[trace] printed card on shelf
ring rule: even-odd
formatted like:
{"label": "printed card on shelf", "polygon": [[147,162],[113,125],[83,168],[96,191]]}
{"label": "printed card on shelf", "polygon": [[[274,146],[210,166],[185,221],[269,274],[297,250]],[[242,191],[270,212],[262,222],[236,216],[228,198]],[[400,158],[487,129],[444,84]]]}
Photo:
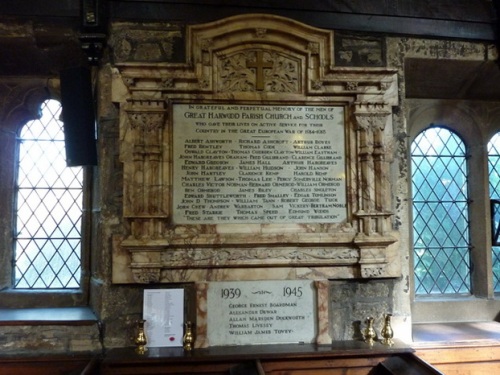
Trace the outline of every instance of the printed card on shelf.
{"label": "printed card on shelf", "polygon": [[184,289],[144,289],[143,312],[143,318],[145,321],[145,330],[147,338],[147,347],[175,347],[183,345],[184,302]]}

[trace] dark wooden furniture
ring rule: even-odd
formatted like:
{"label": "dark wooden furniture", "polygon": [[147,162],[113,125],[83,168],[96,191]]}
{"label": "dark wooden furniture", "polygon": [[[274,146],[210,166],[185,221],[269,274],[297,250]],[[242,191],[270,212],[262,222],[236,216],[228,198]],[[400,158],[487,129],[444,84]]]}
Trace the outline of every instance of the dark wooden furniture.
{"label": "dark wooden furniture", "polygon": [[10,355],[8,356],[0,356],[0,375],[95,375],[99,374],[99,359],[97,356],[87,355],[35,355],[30,356],[22,355]]}
{"label": "dark wooden furniture", "polygon": [[[398,343],[390,348],[377,343],[372,346],[360,341],[346,341],[321,346],[305,344],[223,347],[215,347],[204,349],[196,349],[187,353],[181,348],[152,348],[143,355],[137,354],[133,348],[110,349],[101,363],[101,375],[132,374],[136,375],[153,374],[166,374],[243,375],[251,374],[282,375],[323,375],[348,374],[352,375],[371,374],[441,374],[430,366],[415,357],[411,348]],[[411,372],[412,367],[416,372]]]}

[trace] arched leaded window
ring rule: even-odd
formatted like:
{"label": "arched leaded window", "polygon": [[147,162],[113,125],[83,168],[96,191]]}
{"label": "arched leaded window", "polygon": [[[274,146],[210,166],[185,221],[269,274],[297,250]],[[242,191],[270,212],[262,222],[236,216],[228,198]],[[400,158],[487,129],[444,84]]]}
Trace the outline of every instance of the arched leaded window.
{"label": "arched leaded window", "polygon": [[15,191],[15,198],[13,246],[13,288],[18,289],[66,289],[79,288],[81,281],[82,211],[83,197],[83,171],[81,167],[66,167],[63,125],[60,120],[61,106],[58,101],[48,100],[43,103],[41,109],[41,118],[27,123],[21,128],[18,138],[18,161]]}
{"label": "arched leaded window", "polygon": [[496,133],[491,139],[488,144],[488,155],[489,177],[489,187],[492,218],[492,258],[493,284],[494,292],[500,292],[500,133]]}
{"label": "arched leaded window", "polygon": [[471,273],[469,223],[469,203],[467,177],[467,156],[465,144],[457,134],[443,127],[430,127],[418,134],[411,145],[413,220],[413,239],[415,294],[418,296],[429,295],[471,294]]}

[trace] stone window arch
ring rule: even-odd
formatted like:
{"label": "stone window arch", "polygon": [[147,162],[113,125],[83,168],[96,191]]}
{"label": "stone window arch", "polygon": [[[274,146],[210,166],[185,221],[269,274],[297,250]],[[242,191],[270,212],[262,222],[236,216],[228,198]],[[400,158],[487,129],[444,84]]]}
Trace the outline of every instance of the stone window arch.
{"label": "stone window arch", "polygon": [[[465,152],[467,181],[464,187],[468,193],[467,197],[470,244],[470,291],[419,295],[415,290],[418,285],[417,277],[412,273],[412,317],[413,323],[439,322],[480,321],[494,320],[500,308],[500,302],[496,296],[492,267],[492,237],[490,215],[490,200],[488,166],[488,142],[500,129],[497,110],[494,103],[467,101],[413,99],[408,101],[409,109],[409,125],[410,135],[409,144],[412,144],[422,131],[434,127],[443,128],[456,134],[463,142]],[[410,225],[416,220],[415,214],[410,212],[412,219]],[[410,187],[410,197],[414,196],[414,190]],[[416,240],[411,228],[412,242]],[[414,258],[410,264],[415,264]],[[410,178],[409,185],[413,184]]]}
{"label": "stone window arch", "polygon": [[[15,284],[14,277],[15,269],[12,262],[14,258],[14,246],[13,248],[15,221],[15,184],[19,154],[17,144],[21,128],[28,122],[39,118],[42,104],[49,99],[58,99],[58,80],[34,79],[14,79],[8,82],[2,81],[0,88],[3,104],[0,110],[0,139],[2,164],[0,168],[0,193],[4,198],[0,204],[0,210],[3,229],[0,233],[0,266],[2,270],[0,278],[1,301],[0,307],[18,308],[37,307],[85,306],[87,302],[89,271],[89,265],[90,219],[88,207],[90,202],[92,172],[87,169],[84,172],[84,192],[83,202],[85,214],[82,220],[82,250],[80,258],[81,270],[80,285],[66,290],[58,288],[42,288],[35,290],[18,289]],[[43,299],[36,291],[43,293]]]}

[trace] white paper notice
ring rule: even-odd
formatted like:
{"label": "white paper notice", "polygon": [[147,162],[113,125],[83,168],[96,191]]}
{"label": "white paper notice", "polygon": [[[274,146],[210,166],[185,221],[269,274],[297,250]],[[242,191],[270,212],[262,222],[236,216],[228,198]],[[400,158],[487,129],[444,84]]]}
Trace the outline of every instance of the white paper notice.
{"label": "white paper notice", "polygon": [[165,347],[182,346],[183,336],[184,296],[184,289],[148,289],[144,290],[143,313],[143,319],[146,320],[145,328],[147,339],[147,347]]}

